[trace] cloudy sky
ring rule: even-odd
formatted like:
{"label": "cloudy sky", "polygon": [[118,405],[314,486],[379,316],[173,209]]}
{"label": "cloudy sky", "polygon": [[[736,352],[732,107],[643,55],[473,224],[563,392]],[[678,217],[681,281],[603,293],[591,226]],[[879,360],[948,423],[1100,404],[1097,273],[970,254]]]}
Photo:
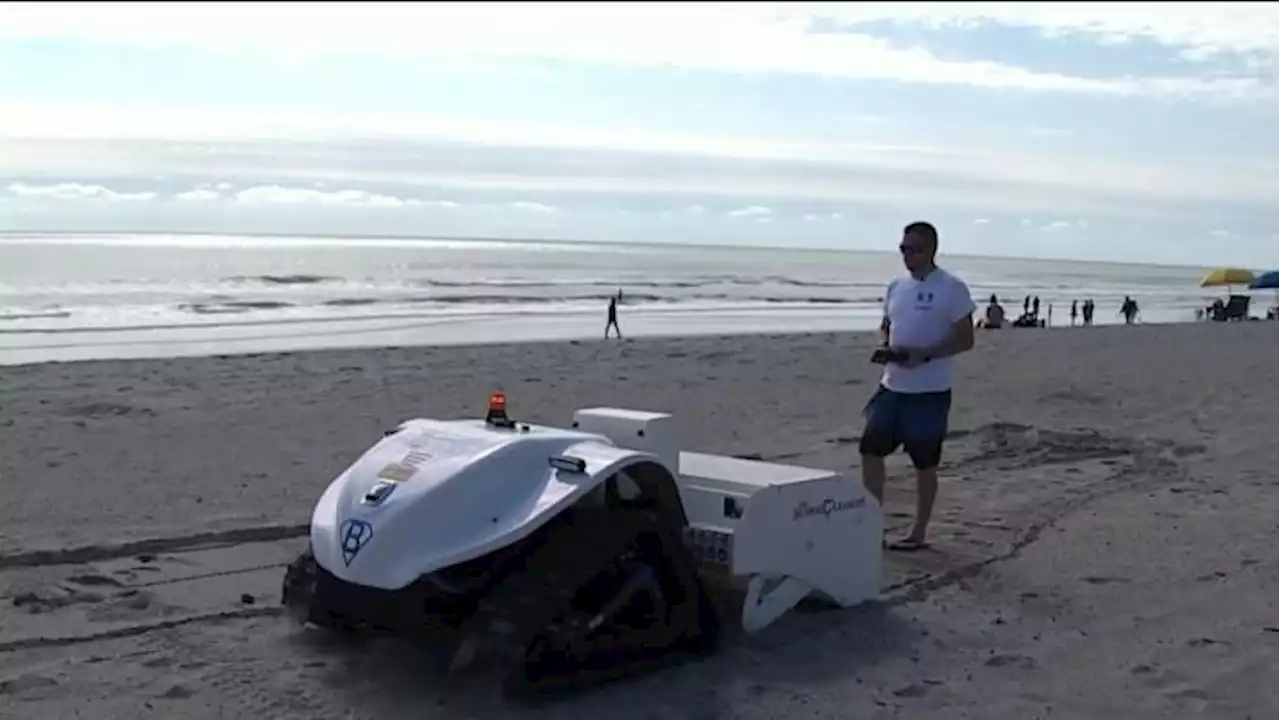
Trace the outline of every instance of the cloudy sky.
{"label": "cloudy sky", "polygon": [[340,3],[0,4],[0,230],[139,230],[497,236],[892,249],[902,223],[933,219],[950,252],[1197,264],[1276,266],[1280,156],[1277,3],[826,3],[478,4]]}

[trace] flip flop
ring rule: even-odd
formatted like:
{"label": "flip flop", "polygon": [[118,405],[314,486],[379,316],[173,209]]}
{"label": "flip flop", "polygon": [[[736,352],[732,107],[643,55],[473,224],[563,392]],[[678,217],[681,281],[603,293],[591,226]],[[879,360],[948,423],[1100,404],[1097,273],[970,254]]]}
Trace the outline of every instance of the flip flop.
{"label": "flip flop", "polygon": [[913,552],[929,548],[929,542],[910,538],[905,538],[894,542],[887,545],[887,549],[896,551],[907,552]]}

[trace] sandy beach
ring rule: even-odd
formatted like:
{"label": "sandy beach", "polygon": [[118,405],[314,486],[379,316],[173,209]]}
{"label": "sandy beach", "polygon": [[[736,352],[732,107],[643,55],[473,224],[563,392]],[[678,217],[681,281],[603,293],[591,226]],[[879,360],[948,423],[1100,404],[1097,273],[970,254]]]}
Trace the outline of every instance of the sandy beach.
{"label": "sandy beach", "polygon": [[[327,644],[295,629],[278,611],[282,566],[300,549],[310,508],[327,482],[385,429],[405,418],[479,416],[489,391],[505,389],[513,416],[563,424],[577,407],[603,404],[671,412],[679,417],[688,448],[857,472],[860,411],[877,378],[869,334],[713,337],[377,350],[7,366],[0,381],[0,717],[41,719],[90,718],[450,718],[555,717],[676,718],[1271,718],[1277,715],[1277,329],[1260,322],[988,332],[961,362],[931,551],[889,559],[883,601],[854,610],[792,615],[757,636],[736,638],[714,659],[594,691],[537,709],[509,707],[476,688],[441,683],[414,648],[394,643],[354,649]],[[908,524],[913,501],[906,458],[895,457],[887,507],[891,526]]]}

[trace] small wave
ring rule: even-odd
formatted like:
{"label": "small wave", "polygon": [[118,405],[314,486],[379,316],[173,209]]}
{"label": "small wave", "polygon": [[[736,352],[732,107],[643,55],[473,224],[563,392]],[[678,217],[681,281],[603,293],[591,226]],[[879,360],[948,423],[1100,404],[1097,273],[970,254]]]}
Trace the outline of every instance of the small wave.
{"label": "small wave", "polygon": [[71,317],[70,311],[49,311],[47,312],[19,313],[5,314],[0,314],[0,322],[37,319],[59,319]]}
{"label": "small wave", "polygon": [[[606,303],[614,294],[578,294],[553,296],[523,295],[470,294],[448,295],[433,295],[410,298],[408,302],[423,303],[435,303],[448,305],[469,304],[492,304],[496,305],[515,304],[549,304],[583,302],[591,302]],[[649,294],[629,294],[624,296],[623,305],[649,303],[686,301],[690,299],[727,299],[724,295],[687,296],[681,298]]]}
{"label": "small wave", "polygon": [[[702,293],[678,296],[671,296],[641,293],[625,294],[621,306],[653,304],[675,304],[691,302],[740,302],[832,304],[859,304],[880,302],[880,298],[864,297],[795,296],[734,295],[722,293]],[[582,294],[551,296],[472,294],[450,295],[434,295],[400,299],[399,302],[434,303],[448,305],[471,304],[492,304],[496,305],[517,304],[541,305],[550,304],[596,302],[603,304],[613,297],[612,293],[602,294]]]}
{"label": "small wave", "polygon": [[[844,281],[801,280],[785,276],[772,275],[764,277],[764,281],[784,285],[799,287],[835,288],[844,287],[858,287],[867,286],[867,283]],[[759,281],[744,279],[742,284],[761,284]]]}
{"label": "small wave", "polygon": [[[648,279],[613,278],[602,280],[579,278],[512,278],[455,280],[428,278],[400,280],[408,287],[455,289],[473,288],[479,290],[498,288],[531,290],[574,287],[608,289],[609,296],[620,289],[626,297],[633,289],[654,290],[674,289],[685,290],[716,286],[751,287],[778,285],[801,288],[851,288],[880,286],[856,281],[804,280],[782,275],[748,276],[719,274],[654,280]],[[294,274],[282,275],[264,274],[260,275],[240,275],[224,278],[223,282],[240,285],[251,284],[275,286],[314,285],[325,283],[340,283],[352,279],[334,276],[313,274]],[[382,282],[376,278],[365,278],[364,282]]]}
{"label": "small wave", "polygon": [[179,309],[197,314],[228,314],[243,313],[255,310],[271,310],[296,306],[292,303],[276,301],[228,301],[220,303],[186,303],[179,305]]}
{"label": "small wave", "polygon": [[290,275],[269,275],[235,276],[225,279],[229,282],[238,283],[255,282],[270,285],[306,285],[327,282],[334,282],[342,280],[342,278],[330,276],[307,274],[292,274]]}
{"label": "small wave", "polygon": [[760,298],[757,300],[768,303],[795,303],[818,304],[859,304],[858,300],[842,298],[824,297],[782,298],[777,298],[770,297],[766,298]]}
{"label": "small wave", "polygon": [[220,306],[214,306],[196,303],[198,304],[185,304],[179,305],[179,309],[185,311],[203,315],[224,314],[236,314],[248,312],[248,308],[239,308]]}
{"label": "small wave", "polygon": [[747,287],[775,284],[797,287],[832,288],[881,286],[883,284],[846,281],[802,280],[785,276],[746,277],[730,275],[712,275],[681,279],[655,280],[636,280],[624,278],[616,278],[607,280],[565,279],[526,279],[460,280],[418,279],[410,281],[411,285],[422,287],[455,288],[550,288],[571,286],[577,287],[621,289],[625,297],[631,288],[660,289],[668,288],[689,289],[720,285]]}
{"label": "small wave", "polygon": [[420,287],[455,288],[475,287],[480,288],[550,288],[570,286],[581,287],[595,287],[617,289],[640,288],[657,289],[662,288],[693,288],[723,283],[728,281],[688,280],[654,281],[624,281],[620,280],[602,281],[595,281],[576,279],[554,280],[535,280],[513,279],[454,281],[430,279],[418,279],[410,282],[411,285]]}
{"label": "small wave", "polygon": [[[202,315],[235,314],[258,311],[317,306],[336,308],[359,307],[378,305],[429,305],[458,307],[469,306],[516,306],[520,305],[547,306],[561,304],[605,303],[612,297],[612,293],[549,295],[500,294],[444,294],[419,296],[378,298],[368,297],[343,297],[328,299],[313,304],[281,301],[225,300],[215,302],[185,303],[178,306],[180,310]],[[733,303],[850,305],[878,303],[882,300],[877,297],[865,297],[734,295],[722,293],[706,293],[678,296],[670,296],[647,293],[633,293],[625,296],[622,306],[671,305],[700,302]]]}

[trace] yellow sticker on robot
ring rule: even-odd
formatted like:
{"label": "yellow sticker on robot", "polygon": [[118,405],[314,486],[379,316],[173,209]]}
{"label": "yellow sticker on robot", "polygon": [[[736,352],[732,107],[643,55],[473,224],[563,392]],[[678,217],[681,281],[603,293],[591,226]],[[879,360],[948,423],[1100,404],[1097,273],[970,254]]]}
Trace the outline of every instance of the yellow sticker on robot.
{"label": "yellow sticker on robot", "polygon": [[415,472],[414,468],[406,466],[398,462],[394,462],[387,465],[380,470],[377,476],[379,479],[383,479],[395,482],[405,482],[409,480]]}
{"label": "yellow sticker on robot", "polygon": [[390,463],[380,470],[376,477],[394,482],[408,482],[412,477],[432,455],[424,451],[415,449],[399,461]]}

